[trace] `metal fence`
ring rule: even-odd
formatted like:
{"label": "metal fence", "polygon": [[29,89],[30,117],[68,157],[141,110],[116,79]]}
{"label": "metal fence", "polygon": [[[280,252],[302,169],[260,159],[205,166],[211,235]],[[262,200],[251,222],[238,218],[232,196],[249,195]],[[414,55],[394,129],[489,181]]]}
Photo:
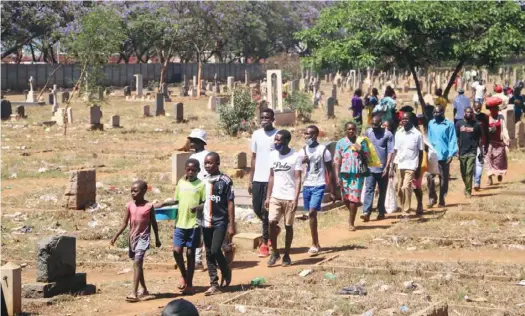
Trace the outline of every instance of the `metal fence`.
{"label": "metal fence", "polygon": [[[1,89],[4,90],[10,89],[16,91],[21,91],[25,89],[29,89],[29,79],[32,75],[33,80],[33,88],[43,88],[49,78],[53,72],[59,65],[47,64],[1,64]],[[105,75],[104,85],[109,86],[116,86],[120,87],[133,84],[133,74],[143,74],[144,85],[149,81],[159,81],[161,70],[161,64],[107,64],[102,67]],[[229,76],[234,76],[236,81],[244,79],[245,70],[247,70],[251,80],[260,80],[266,75],[261,64],[202,64],[202,79],[209,80],[213,80],[215,74],[217,74],[219,80],[225,80]],[[55,84],[59,87],[66,88],[72,88],[80,76],[81,68],[80,64],[67,64],[61,66],[52,76],[48,88]],[[190,81],[193,76],[197,76],[198,65],[195,63],[170,63],[167,68],[167,83],[181,82],[185,74]]]}

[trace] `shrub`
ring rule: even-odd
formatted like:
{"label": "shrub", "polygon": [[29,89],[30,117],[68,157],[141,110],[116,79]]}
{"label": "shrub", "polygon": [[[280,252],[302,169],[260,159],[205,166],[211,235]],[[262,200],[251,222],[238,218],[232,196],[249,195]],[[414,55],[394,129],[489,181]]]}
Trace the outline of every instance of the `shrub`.
{"label": "shrub", "polygon": [[314,107],[313,106],[313,102],[308,94],[304,92],[299,91],[295,91],[293,94],[289,93],[286,95],[285,102],[289,107],[297,112],[299,116],[299,118],[309,122],[310,116],[313,111]]}
{"label": "shrub", "polygon": [[235,136],[240,132],[246,131],[251,132],[256,126],[254,121],[256,108],[256,102],[251,100],[251,97],[249,89],[243,88],[238,88],[233,90],[233,105],[229,104],[221,104],[219,107],[219,127],[227,134],[231,136]]}

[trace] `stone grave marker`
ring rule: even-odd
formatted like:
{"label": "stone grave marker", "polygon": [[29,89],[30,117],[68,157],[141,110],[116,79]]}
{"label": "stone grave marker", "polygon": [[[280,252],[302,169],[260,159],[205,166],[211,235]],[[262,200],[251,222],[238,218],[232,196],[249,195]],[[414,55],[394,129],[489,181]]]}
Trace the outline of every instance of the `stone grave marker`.
{"label": "stone grave marker", "polygon": [[91,130],[103,130],[103,124],[99,122],[101,122],[102,113],[100,107],[96,105],[90,107],[90,120]]}
{"label": "stone grave marker", "polygon": [[156,96],[155,104],[154,115],[157,116],[165,115],[164,104],[164,97],[162,93],[157,93]]}
{"label": "stone grave marker", "polygon": [[53,105],[54,101],[54,96],[52,92],[49,92],[47,95],[47,102],[49,105]]}
{"label": "stone grave marker", "polygon": [[206,91],[211,91],[213,90],[213,86],[211,82],[208,82],[206,86]]}
{"label": "stone grave marker", "polygon": [[183,85],[181,86],[185,87],[188,87],[188,82],[187,77],[185,74],[183,77]]}
{"label": "stone grave marker", "polygon": [[326,99],[325,114],[325,118],[328,119],[335,118],[334,112],[335,100],[333,97],[329,97]]}
{"label": "stone grave marker", "polygon": [[168,98],[169,97],[168,92],[167,83],[163,82],[165,83],[162,83],[161,88],[161,92],[165,98]]}
{"label": "stone grave marker", "polygon": [[111,118],[111,124],[112,128],[118,128],[122,127],[120,125],[120,116],[116,115],[113,115]]}
{"label": "stone grave marker", "polygon": [[54,117],[53,115],[52,120],[56,121],[57,125],[62,126],[63,126],[65,122],[64,123],[65,108],[59,108],[54,112]]}
{"label": "stone grave marker", "polygon": [[524,148],[525,146],[525,125],[523,121],[520,121],[516,123],[515,128],[515,137],[517,140],[518,145],[520,148]]}
{"label": "stone grave marker", "polygon": [[208,110],[215,111],[216,109],[216,97],[214,96],[210,96],[208,103]]}
{"label": "stone grave marker", "polygon": [[67,117],[67,124],[72,124],[73,122],[73,111],[71,107],[68,107],[66,111]]}
{"label": "stone grave marker", "polygon": [[173,105],[173,111],[172,115],[177,123],[182,123],[184,120],[183,105],[184,104],[179,102]]}
{"label": "stone grave marker", "polygon": [[17,114],[19,118],[26,118],[25,111],[25,107],[22,105],[20,105],[16,107],[16,114]]}
{"label": "stone grave marker", "polygon": [[236,169],[243,169],[247,168],[247,155],[245,152],[241,152],[237,154],[236,155],[234,159],[234,165]]}
{"label": "stone grave marker", "polygon": [[96,201],[96,169],[82,169],[69,172],[69,178],[66,190],[65,190],[63,202],[63,206],[67,209],[83,210],[84,209]]}
{"label": "stone grave marker", "polygon": [[123,93],[125,97],[131,96],[131,87],[129,86],[125,86],[123,89]]}
{"label": "stone grave marker", "polygon": [[33,82],[34,80],[32,76],[30,76],[29,81],[30,90],[29,90],[26,98],[26,102],[37,102],[36,96],[37,97],[35,90],[34,92],[33,90]]}
{"label": "stone grave marker", "polygon": [[227,79],[227,85],[228,91],[231,91],[234,87],[234,77],[232,76],[228,76]]}
{"label": "stone grave marker", "polygon": [[331,97],[335,100],[337,100],[337,85],[335,84],[332,85]]}
{"label": "stone grave marker", "polygon": [[245,82],[244,84],[248,86],[250,82],[250,78],[248,70],[245,70]]}
{"label": "stone grave marker", "polygon": [[501,109],[502,114],[505,118],[505,120],[507,127],[509,136],[511,140],[515,138],[515,115],[513,106],[509,105],[506,109],[502,110]]}
{"label": "stone grave marker", "polygon": [[198,86],[197,85],[197,76],[193,76],[192,85],[194,87]]}
{"label": "stone grave marker", "polygon": [[190,86],[189,92],[189,96],[192,97],[197,97],[198,95],[197,87],[192,86],[191,88]]}
{"label": "stone grave marker", "polygon": [[172,184],[177,184],[178,181],[184,176],[185,176],[185,164],[187,160],[188,160],[192,153],[188,152],[176,152],[172,154]]}
{"label": "stone grave marker", "polygon": [[269,103],[269,107],[273,109],[278,111],[283,112],[282,86],[282,70],[267,70],[267,82],[266,80],[267,86],[267,97],[266,101]]}
{"label": "stone grave marker", "polygon": [[60,97],[61,103],[67,103],[67,102],[69,99],[70,95],[69,91],[64,91],[62,92],[61,93],[61,99]]}
{"label": "stone grave marker", "polygon": [[86,273],[76,273],[76,237],[62,236],[53,236],[42,240],[37,243],[37,274],[36,283],[24,284],[23,291],[24,298],[49,298],[60,294],[80,291],[81,294],[92,294],[96,292],[96,287],[92,285],[87,285],[87,277]]}
{"label": "stone grave marker", "polygon": [[144,117],[148,117],[151,116],[150,111],[150,106],[148,105],[144,105],[143,108],[143,115]]}
{"label": "stone grave marker", "polygon": [[226,99],[223,97],[216,97],[215,100],[215,111],[218,113],[221,106],[225,104],[226,104]]}
{"label": "stone grave marker", "polygon": [[9,120],[12,114],[12,107],[11,102],[5,99],[2,99],[1,102],[1,119],[3,120]]}
{"label": "stone grave marker", "polygon": [[57,91],[58,93],[57,85],[54,85],[53,88],[52,92],[53,96],[53,100],[52,113],[55,113],[59,106],[58,102]]}
{"label": "stone grave marker", "polygon": [[15,263],[9,262],[1,267],[2,289],[2,305],[4,305],[4,297],[7,311],[2,311],[7,313],[7,315],[22,315],[22,288],[21,267]]}
{"label": "stone grave marker", "polygon": [[141,97],[143,94],[143,78],[142,74],[135,74],[134,76],[136,80],[136,92],[137,96]]}
{"label": "stone grave marker", "polygon": [[104,97],[104,88],[103,88],[99,86],[98,88],[97,86],[97,96],[99,101],[103,101]]}

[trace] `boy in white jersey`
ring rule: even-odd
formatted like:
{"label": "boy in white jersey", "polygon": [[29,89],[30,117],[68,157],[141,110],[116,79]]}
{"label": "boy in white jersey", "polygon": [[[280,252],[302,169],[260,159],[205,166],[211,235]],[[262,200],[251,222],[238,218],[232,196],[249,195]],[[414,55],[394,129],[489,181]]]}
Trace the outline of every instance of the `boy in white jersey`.
{"label": "boy in white jersey", "polygon": [[[316,256],[320,250],[317,225],[317,212],[321,210],[321,206],[323,199],[327,182],[326,173],[327,173],[332,184],[337,183],[333,180],[332,157],[330,152],[325,146],[318,143],[317,138],[319,134],[318,126],[312,125],[307,127],[307,129],[304,134],[306,145],[299,153],[302,163],[307,163],[305,179],[303,185],[303,191],[304,209],[309,212],[309,221],[312,239],[312,246],[308,252],[312,256]],[[331,185],[331,193],[330,195],[333,202],[336,198],[334,189],[335,185]]]}
{"label": "boy in white jersey", "polygon": [[293,224],[299,196],[300,192],[301,182],[302,160],[299,154],[289,147],[291,136],[290,132],[286,130],[279,130],[275,136],[275,150],[270,153],[270,175],[266,197],[265,206],[269,211],[269,232],[272,250],[270,258],[268,262],[268,266],[273,266],[280,257],[277,246],[278,224],[280,218],[284,216],[284,222],[286,230],[285,253],[282,262],[283,267],[291,265],[291,260],[289,255],[293,236]]}

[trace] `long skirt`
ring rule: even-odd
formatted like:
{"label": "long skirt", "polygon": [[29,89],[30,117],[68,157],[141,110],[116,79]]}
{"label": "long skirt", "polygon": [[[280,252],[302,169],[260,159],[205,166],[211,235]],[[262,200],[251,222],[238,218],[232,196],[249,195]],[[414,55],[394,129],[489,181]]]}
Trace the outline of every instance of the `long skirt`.
{"label": "long skirt", "polygon": [[343,183],[343,187],[341,188],[342,194],[342,199],[350,202],[355,203],[359,206],[361,205],[361,194],[363,189],[364,183],[366,176],[361,174],[347,173],[340,173],[339,177]]}
{"label": "long skirt", "polygon": [[506,147],[503,142],[499,142],[491,141],[488,147],[488,152],[485,158],[485,168],[486,166],[488,176],[495,175],[505,175],[507,170],[507,160]]}

